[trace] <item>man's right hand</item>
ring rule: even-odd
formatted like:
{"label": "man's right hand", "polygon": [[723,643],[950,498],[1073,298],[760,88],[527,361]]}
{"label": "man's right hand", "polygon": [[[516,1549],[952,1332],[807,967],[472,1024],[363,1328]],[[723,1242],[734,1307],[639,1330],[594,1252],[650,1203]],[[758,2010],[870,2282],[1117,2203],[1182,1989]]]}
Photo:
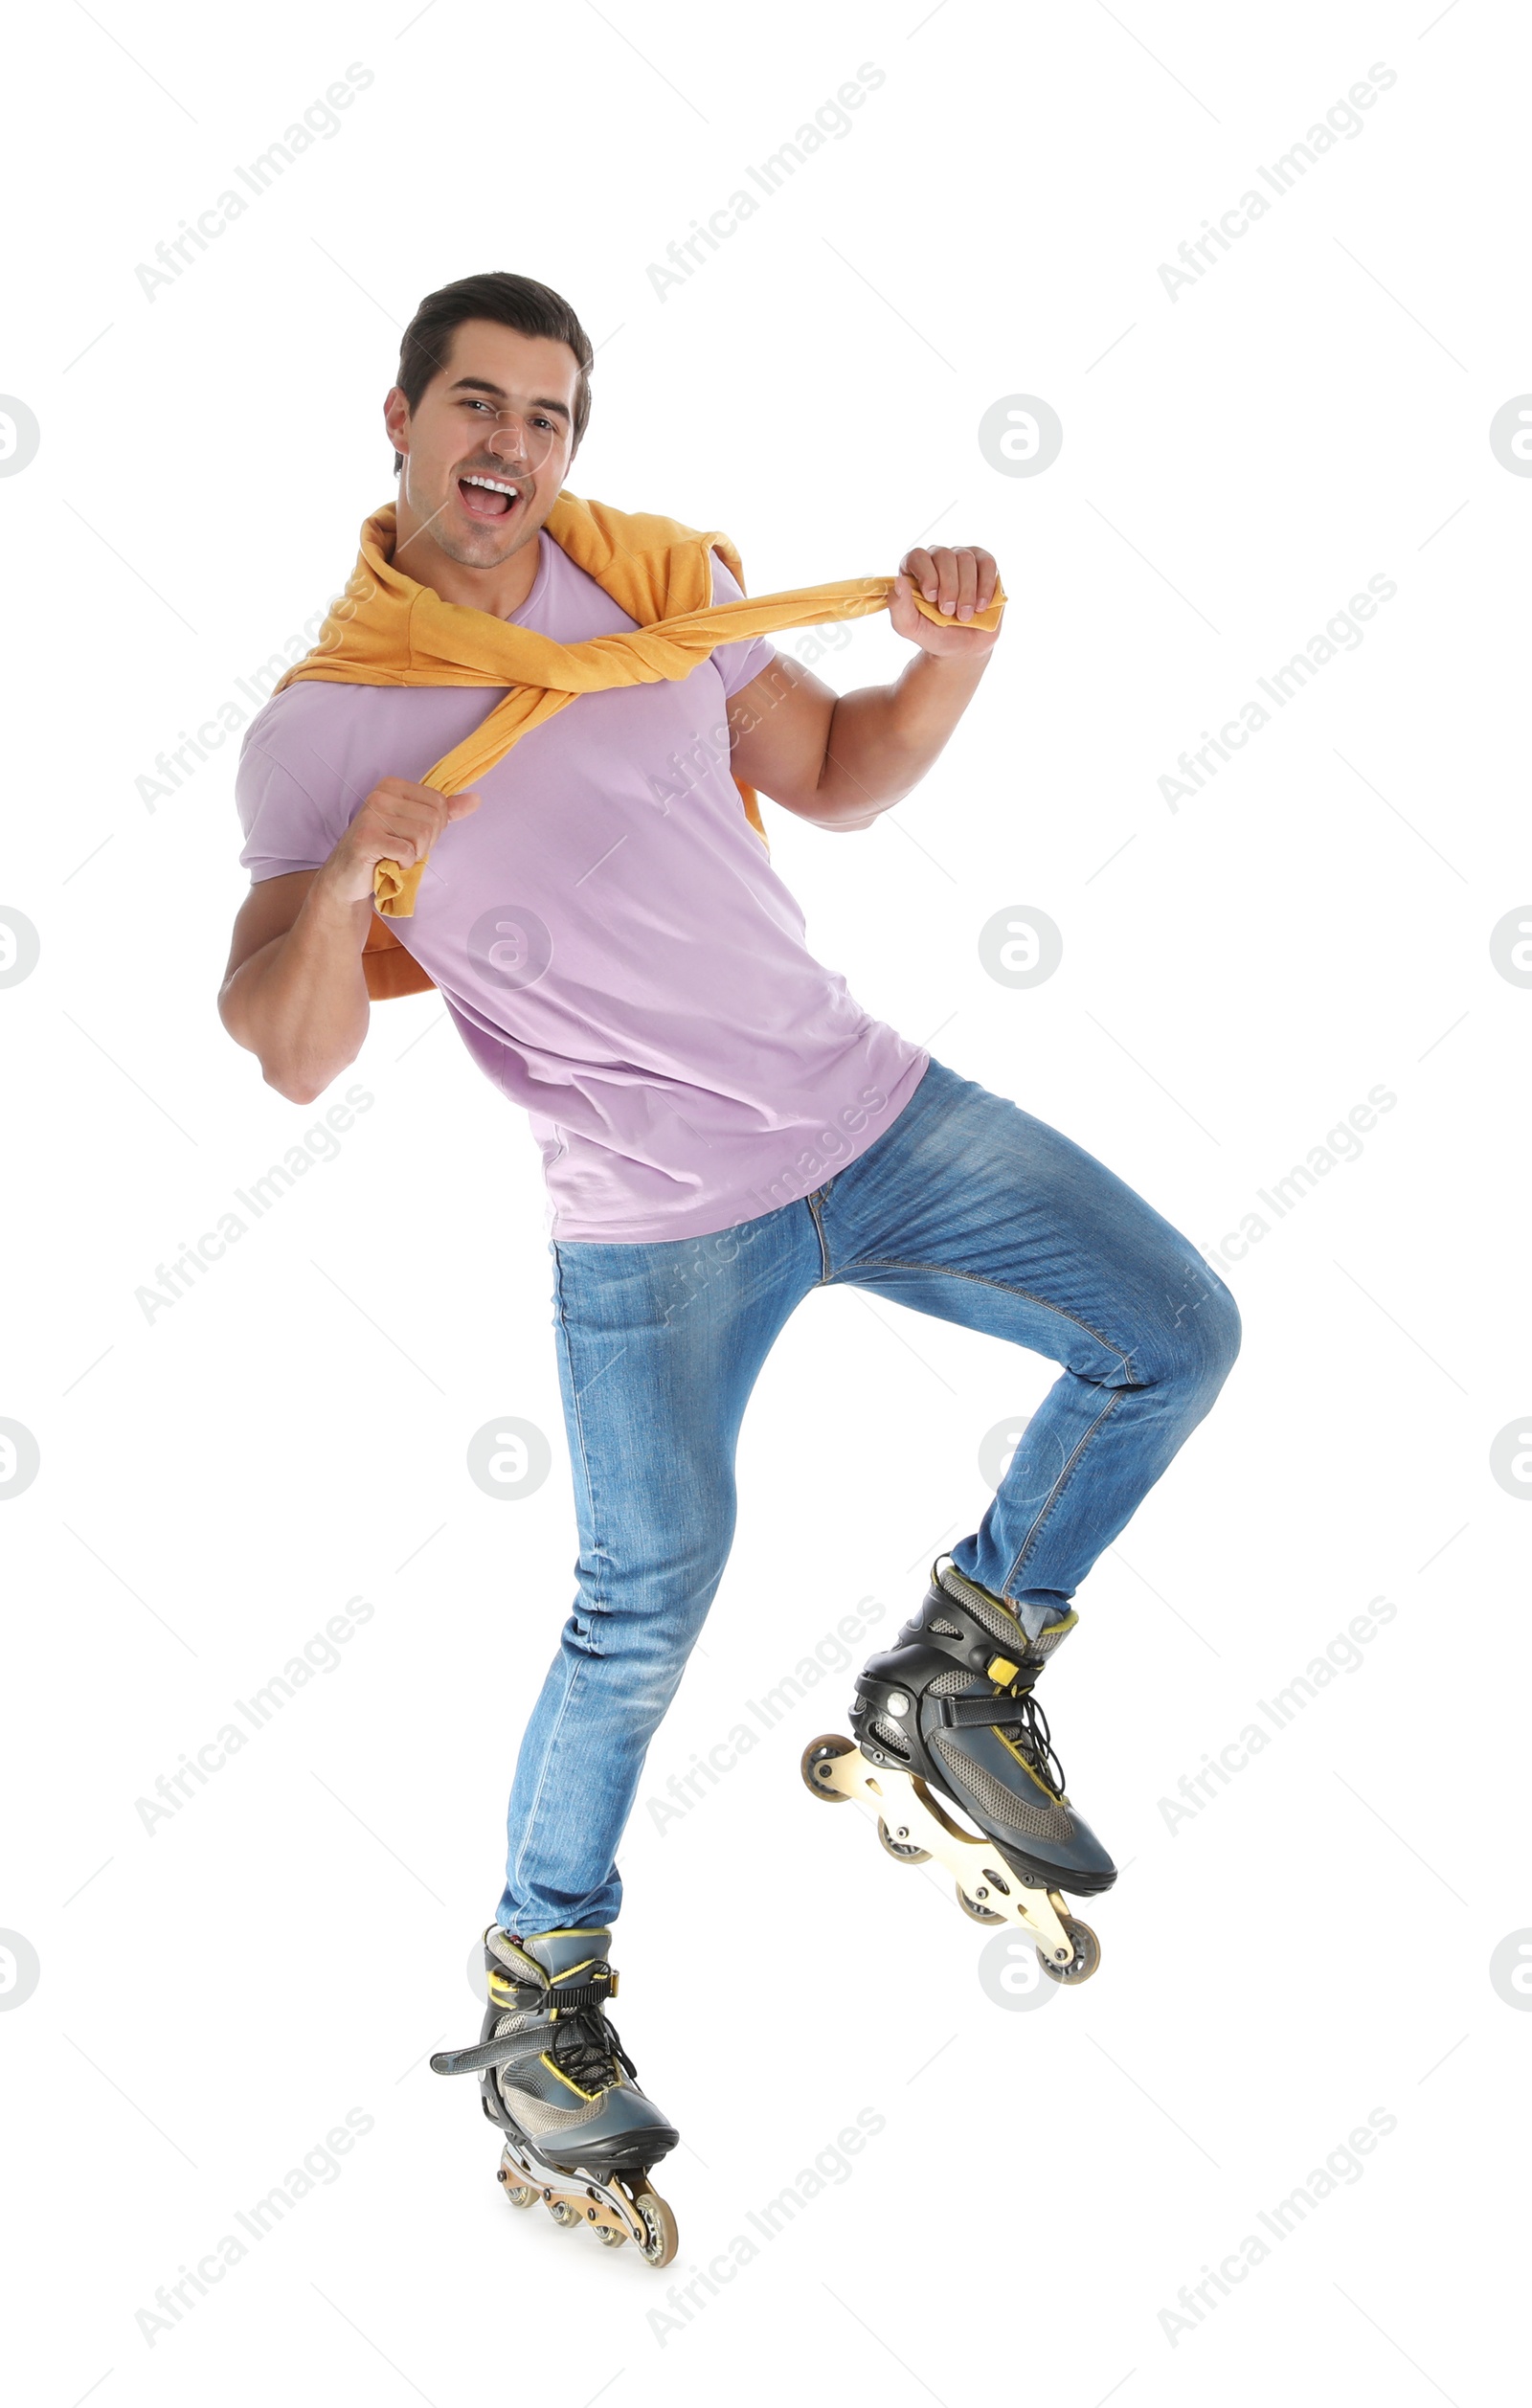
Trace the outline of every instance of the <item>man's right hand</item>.
{"label": "man's right hand", "polygon": [[219,1013],[235,1041],[259,1056],[266,1082],[293,1102],[310,1103],[357,1057],[366,1036],[371,1011],[362,957],[372,918],[376,863],[390,859],[408,870],[428,855],[448,824],[478,807],[481,797],[473,790],[449,798],[431,787],[388,777],[372,791],[321,869],[287,872],[254,884],[236,920],[229,963],[219,997]]}
{"label": "man's right hand", "polygon": [[477,809],[483,798],[473,789],[448,797],[432,787],[388,776],[372,791],[320,874],[334,900],[346,903],[372,901],[376,863],[389,859],[407,870],[430,855],[446,825]]}

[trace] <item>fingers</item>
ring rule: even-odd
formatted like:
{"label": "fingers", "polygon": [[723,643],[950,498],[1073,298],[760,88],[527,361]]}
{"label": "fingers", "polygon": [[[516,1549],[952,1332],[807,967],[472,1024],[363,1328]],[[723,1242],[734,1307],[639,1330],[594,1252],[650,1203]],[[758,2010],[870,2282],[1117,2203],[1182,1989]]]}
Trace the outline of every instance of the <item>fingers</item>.
{"label": "fingers", "polygon": [[917,548],[907,554],[900,568],[917,585],[925,600],[949,617],[966,619],[991,604],[999,579],[994,556],[979,547],[931,549]]}
{"label": "fingers", "polygon": [[980,548],[975,547],[972,553],[976,570],[975,609],[980,610],[987,609],[993,601],[1000,582],[997,564],[993,556]]}
{"label": "fingers", "polygon": [[938,605],[938,580],[933,554],[923,548],[917,548],[908,552],[900,568],[919,589],[924,598],[934,605]]}
{"label": "fingers", "polygon": [[368,799],[370,804],[388,799],[433,809],[445,820],[449,799],[439,790],[423,784],[399,778],[388,777],[380,781]]}
{"label": "fingers", "polygon": [[449,798],[435,789],[407,779],[385,778],[372,791],[352,825],[351,838],[363,852],[374,859],[393,859],[406,869],[426,859],[448,822],[477,807],[477,794]]}

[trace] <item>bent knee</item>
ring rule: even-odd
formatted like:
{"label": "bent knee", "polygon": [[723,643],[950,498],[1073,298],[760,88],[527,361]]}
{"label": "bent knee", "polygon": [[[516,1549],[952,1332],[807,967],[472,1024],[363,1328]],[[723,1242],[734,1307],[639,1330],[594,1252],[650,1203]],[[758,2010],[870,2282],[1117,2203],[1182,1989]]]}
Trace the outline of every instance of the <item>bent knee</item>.
{"label": "bent knee", "polygon": [[1227,1377],[1240,1350],[1242,1332],[1240,1314],[1232,1294],[1199,1258],[1193,1258],[1168,1295],[1163,1313],[1154,1315],[1155,1326],[1130,1357],[1135,1382],[1195,1390],[1210,1405]]}
{"label": "bent knee", "polygon": [[1182,1374],[1214,1396],[1227,1378],[1238,1355],[1242,1339],[1242,1320],[1232,1293],[1208,1271],[1202,1282],[1202,1290],[1181,1320],[1177,1334],[1181,1339]]}

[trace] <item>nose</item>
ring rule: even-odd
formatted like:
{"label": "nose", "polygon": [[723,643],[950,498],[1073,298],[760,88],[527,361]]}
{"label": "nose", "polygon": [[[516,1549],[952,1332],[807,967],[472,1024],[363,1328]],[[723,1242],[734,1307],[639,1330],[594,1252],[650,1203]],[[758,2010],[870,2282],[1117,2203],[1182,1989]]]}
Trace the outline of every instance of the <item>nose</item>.
{"label": "nose", "polygon": [[526,430],[518,418],[502,418],[488,439],[488,447],[493,455],[507,464],[524,461],[528,456]]}
{"label": "nose", "polygon": [[541,424],[532,428],[518,411],[507,409],[499,413],[496,425],[487,439],[491,454],[508,468],[529,475],[534,474],[549,460],[552,447],[552,439],[549,429]]}

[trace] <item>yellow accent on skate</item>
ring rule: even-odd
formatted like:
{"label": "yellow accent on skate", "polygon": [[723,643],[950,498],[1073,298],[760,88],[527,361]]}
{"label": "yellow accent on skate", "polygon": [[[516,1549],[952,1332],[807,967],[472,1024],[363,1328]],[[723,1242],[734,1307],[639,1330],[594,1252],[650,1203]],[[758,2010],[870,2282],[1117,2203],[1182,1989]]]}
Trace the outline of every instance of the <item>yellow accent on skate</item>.
{"label": "yellow accent on skate", "polygon": [[1065,1794],[1054,1790],[1030,1761],[1020,1752],[1014,1744],[1005,1737],[1003,1730],[995,1728],[994,1736],[1012,1755],[1018,1765],[1043,1792],[1059,1807],[1066,1807],[1069,1802]]}
{"label": "yellow accent on skate", "polygon": [[1040,1638],[1054,1638],[1062,1635],[1076,1626],[1079,1620],[1078,1609],[1071,1609],[1061,1621],[1048,1625],[1039,1635]]}
{"label": "yellow accent on skate", "polygon": [[548,2052],[543,2052],[539,2061],[580,2099],[589,2104],[603,2095],[600,2090],[589,2091],[584,2089],[561,2069]]}
{"label": "yellow accent on skate", "polygon": [[1016,1678],[1019,1669],[1017,1664],[1000,1655],[995,1655],[986,1667],[985,1677],[1000,1687],[1005,1687]]}

